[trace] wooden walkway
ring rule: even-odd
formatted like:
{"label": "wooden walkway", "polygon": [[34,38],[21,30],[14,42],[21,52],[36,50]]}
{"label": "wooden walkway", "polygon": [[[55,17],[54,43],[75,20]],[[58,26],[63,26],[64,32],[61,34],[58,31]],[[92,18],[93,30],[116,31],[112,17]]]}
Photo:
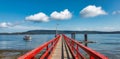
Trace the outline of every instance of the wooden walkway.
{"label": "wooden walkway", "polygon": [[51,56],[52,58],[50,59],[73,59],[69,49],[65,42],[63,37],[61,35],[61,37],[58,42],[55,48],[55,50],[54,50],[52,55]]}
{"label": "wooden walkway", "polygon": [[[98,52],[95,52],[97,51],[90,49],[92,48],[89,48],[78,42],[77,41],[70,38],[63,34],[61,35],[57,35],[57,37],[51,40],[36,48],[31,51],[30,51],[27,53],[17,58],[20,59],[39,59],[37,58],[42,59],[109,59],[109,58],[103,55]],[[38,54],[41,53],[43,51],[45,50],[45,52],[41,55]],[[80,50],[83,51],[85,52],[83,53],[81,53],[80,54]],[[86,57],[86,55],[84,53],[88,53],[86,54],[90,57]]]}

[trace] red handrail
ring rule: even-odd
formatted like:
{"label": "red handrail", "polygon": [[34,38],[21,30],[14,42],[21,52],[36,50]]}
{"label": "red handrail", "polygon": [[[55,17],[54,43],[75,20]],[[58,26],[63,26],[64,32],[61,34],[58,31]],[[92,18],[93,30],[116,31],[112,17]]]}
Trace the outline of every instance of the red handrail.
{"label": "red handrail", "polygon": [[[53,52],[55,48],[58,41],[57,39],[55,42],[54,40],[54,44],[53,42],[51,46],[40,58],[41,59],[46,59],[44,58],[51,59],[51,55]],[[60,39],[60,38],[61,37],[57,38]]]}
{"label": "red handrail", "polygon": [[[54,47],[57,43],[59,38],[60,38],[60,35],[57,35],[57,37],[45,43],[38,47],[27,53],[22,56],[18,57],[18,59],[35,59],[35,57],[38,53],[42,51],[46,48],[46,52],[40,57],[43,57],[39,59],[45,59],[47,55],[48,57],[49,53]],[[50,45],[51,45],[51,46],[50,47]]]}
{"label": "red handrail", "polygon": [[[88,53],[90,57],[88,58],[91,59],[107,59],[109,58],[97,52],[96,51],[89,48],[83,45],[75,40],[71,39],[68,37],[64,35],[61,35],[63,36],[66,43],[71,52],[74,59],[88,59],[86,57],[81,54],[79,49],[83,49],[86,53]],[[35,56],[40,52],[45,49],[47,50],[42,54],[43,55],[39,58],[42,59],[51,59],[51,55],[53,52],[55,48],[57,43],[58,43],[58,38],[59,40],[61,36],[60,35],[57,35],[57,37],[49,41],[38,47],[27,53],[22,56],[18,57],[18,59],[36,59]]]}
{"label": "red handrail", "polygon": [[79,48],[84,50],[85,52],[89,54],[90,57],[88,58],[93,59],[108,59],[108,57],[104,56],[104,55],[99,53],[94,50],[92,50],[92,49],[87,47],[80,43],[75,40],[71,39],[68,37],[64,35],[63,36],[68,46],[71,51],[74,58],[75,59],[81,59],[79,58],[84,59],[86,59],[86,57],[82,55],[79,51]]}

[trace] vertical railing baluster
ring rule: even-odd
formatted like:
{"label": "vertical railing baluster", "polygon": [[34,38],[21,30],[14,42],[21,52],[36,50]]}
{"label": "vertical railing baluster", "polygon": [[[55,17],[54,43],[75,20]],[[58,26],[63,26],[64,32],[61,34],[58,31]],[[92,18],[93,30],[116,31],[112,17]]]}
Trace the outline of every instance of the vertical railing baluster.
{"label": "vertical railing baluster", "polygon": [[[77,51],[76,53],[76,57],[79,59],[79,56]],[[78,52],[79,48],[78,50],[78,45],[76,45],[76,49]]]}
{"label": "vertical railing baluster", "polygon": [[30,59],[36,59],[35,56]]}
{"label": "vertical railing baluster", "polygon": [[90,59],[94,59],[94,57],[90,55]]}

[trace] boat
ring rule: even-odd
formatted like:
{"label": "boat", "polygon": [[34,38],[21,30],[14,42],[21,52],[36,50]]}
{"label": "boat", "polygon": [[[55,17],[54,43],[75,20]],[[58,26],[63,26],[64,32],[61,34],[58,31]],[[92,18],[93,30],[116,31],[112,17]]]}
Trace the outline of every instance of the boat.
{"label": "boat", "polygon": [[23,39],[26,40],[31,40],[32,39],[31,36],[27,35],[25,35]]}

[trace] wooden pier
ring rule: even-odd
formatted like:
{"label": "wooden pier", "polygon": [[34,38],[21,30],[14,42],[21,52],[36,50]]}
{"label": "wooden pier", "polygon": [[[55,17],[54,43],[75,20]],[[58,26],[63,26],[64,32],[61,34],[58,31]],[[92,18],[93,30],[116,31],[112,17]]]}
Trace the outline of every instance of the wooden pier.
{"label": "wooden pier", "polygon": [[61,35],[61,37],[58,42],[56,46],[54,51],[53,52],[52,57],[51,55],[51,59],[57,59],[55,58],[60,59],[73,59],[69,49],[65,42],[63,37]]}
{"label": "wooden pier", "polygon": [[[70,38],[63,34],[61,35],[57,35],[56,38],[53,39],[34,49],[31,51],[17,58],[20,59],[108,59],[108,57],[104,56],[104,55],[99,53],[99,52],[94,51],[96,50],[92,50],[92,49],[87,47],[73,39]],[[88,55],[88,57],[84,56],[80,51],[81,49],[85,51]],[[45,52],[41,55],[38,54],[42,51],[45,50]]]}

